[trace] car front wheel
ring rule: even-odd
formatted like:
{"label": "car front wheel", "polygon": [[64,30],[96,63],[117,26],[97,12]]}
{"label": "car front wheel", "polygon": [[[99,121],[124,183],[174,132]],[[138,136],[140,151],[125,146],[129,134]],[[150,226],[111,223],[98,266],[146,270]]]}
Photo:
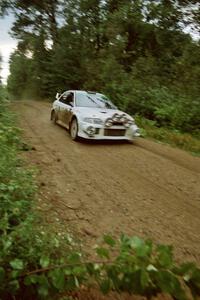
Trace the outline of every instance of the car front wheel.
{"label": "car front wheel", "polygon": [[77,119],[74,118],[71,123],[70,128],[70,135],[72,139],[72,140],[76,141],[74,140],[78,140],[78,124]]}

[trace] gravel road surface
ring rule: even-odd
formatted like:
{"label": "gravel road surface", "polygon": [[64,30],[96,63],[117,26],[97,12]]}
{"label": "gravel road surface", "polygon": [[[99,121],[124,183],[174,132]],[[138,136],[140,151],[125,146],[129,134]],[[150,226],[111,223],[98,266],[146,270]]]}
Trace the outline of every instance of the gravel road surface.
{"label": "gravel road surface", "polygon": [[30,165],[36,165],[39,169],[38,179],[41,185],[39,198],[46,220],[53,224],[54,213],[64,228],[74,230],[86,249],[90,249],[104,233],[110,233],[118,237],[121,232],[131,235],[135,235],[152,238],[155,242],[174,245],[176,260],[188,260],[200,263],[200,159],[180,150],[148,140],[140,138],[133,143],[121,142],[73,142],[65,129],[50,122],[50,112],[51,104],[46,102],[30,101],[24,101],[15,103],[15,110],[19,117],[19,123],[23,131],[24,140],[33,147],[33,151],[26,151],[25,155]]}

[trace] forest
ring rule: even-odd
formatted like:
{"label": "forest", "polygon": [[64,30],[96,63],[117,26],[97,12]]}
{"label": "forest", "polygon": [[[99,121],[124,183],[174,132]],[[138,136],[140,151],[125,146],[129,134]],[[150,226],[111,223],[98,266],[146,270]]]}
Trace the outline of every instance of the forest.
{"label": "forest", "polygon": [[[57,0],[22,0],[2,0],[0,11],[2,16],[10,12],[15,13],[15,21],[12,28],[12,34],[18,41],[17,49],[10,58],[10,68],[11,74],[8,80],[8,90],[14,99],[49,99],[54,100],[55,93],[70,89],[82,89],[98,91],[106,94],[120,108],[132,114],[136,114],[153,121],[159,127],[166,127],[189,133],[197,136],[199,131],[200,99],[200,55],[199,28],[200,22],[199,1],[151,0],[71,0],[67,1]],[[193,36],[183,32],[188,26],[190,33],[195,32]]]}

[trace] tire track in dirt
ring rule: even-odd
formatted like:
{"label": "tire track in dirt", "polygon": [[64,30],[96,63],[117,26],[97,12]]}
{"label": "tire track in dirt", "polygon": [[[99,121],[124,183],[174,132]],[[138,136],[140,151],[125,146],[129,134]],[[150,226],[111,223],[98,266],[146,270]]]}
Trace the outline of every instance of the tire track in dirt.
{"label": "tire track in dirt", "polygon": [[[52,210],[57,212],[59,218],[65,228],[72,227],[84,244],[88,250],[103,233],[109,232],[117,236],[122,232],[151,238],[157,242],[168,243],[175,245],[175,254],[178,259],[188,259],[200,262],[200,189],[199,185],[200,179],[200,159],[180,150],[146,140],[139,139],[132,144],[121,142],[86,142],[76,143],[71,140],[66,130],[50,123],[50,104],[45,102],[27,101],[25,102],[16,102],[15,109],[19,115],[19,122],[24,131],[23,135],[26,141],[35,147],[37,151],[31,151],[24,153],[30,163],[38,165],[40,171],[39,180],[44,183],[41,187],[41,192],[44,197],[43,201],[50,204]],[[51,219],[50,213],[46,218]]]}

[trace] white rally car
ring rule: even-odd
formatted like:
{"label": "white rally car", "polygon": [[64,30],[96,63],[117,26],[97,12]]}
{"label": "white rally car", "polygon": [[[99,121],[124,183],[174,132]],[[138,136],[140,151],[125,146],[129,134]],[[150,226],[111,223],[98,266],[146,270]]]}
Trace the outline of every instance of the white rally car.
{"label": "white rally car", "polygon": [[73,90],[69,90],[60,95],[57,94],[51,110],[51,120],[55,123],[57,123],[65,127],[69,130],[72,139],[76,140],[80,137],[82,138],[100,140],[100,139],[119,140],[132,140],[139,135],[139,129],[131,116],[117,109],[117,108],[105,95],[94,92]]}

